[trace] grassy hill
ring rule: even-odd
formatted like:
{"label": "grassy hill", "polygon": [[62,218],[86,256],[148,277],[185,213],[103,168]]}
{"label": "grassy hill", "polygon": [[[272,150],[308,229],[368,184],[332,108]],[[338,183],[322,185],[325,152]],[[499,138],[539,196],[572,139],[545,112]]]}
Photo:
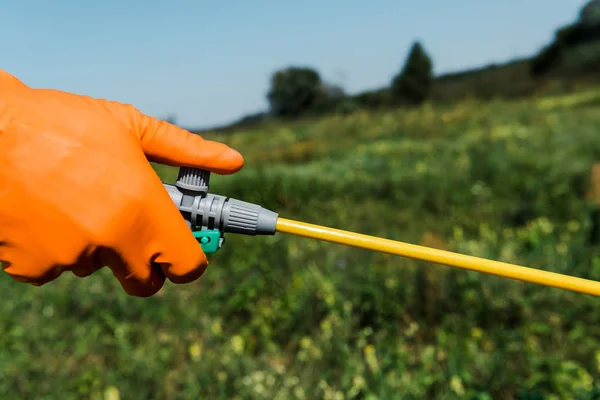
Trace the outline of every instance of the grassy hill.
{"label": "grassy hill", "polygon": [[[0,275],[3,296],[0,343],[0,398],[42,398],[143,399],[223,398],[234,399],[394,399],[455,398],[488,399],[597,398],[600,394],[600,311],[597,298],[291,236],[245,237],[230,235],[224,248],[212,258],[208,271],[199,282],[182,286],[168,285],[157,296],[147,299],[128,298],[105,269],[84,280],[68,275],[41,288],[28,287]],[[600,92],[588,91],[562,96],[483,103],[467,100],[451,106],[427,106],[414,110],[366,112],[288,123],[275,122],[225,135],[206,133],[242,151],[247,166],[233,177],[213,176],[213,192],[261,204],[285,217],[531,266],[600,280],[600,261],[590,240],[594,203],[588,194],[590,166],[600,160]],[[162,179],[172,183],[176,172],[173,168],[155,166]]]}

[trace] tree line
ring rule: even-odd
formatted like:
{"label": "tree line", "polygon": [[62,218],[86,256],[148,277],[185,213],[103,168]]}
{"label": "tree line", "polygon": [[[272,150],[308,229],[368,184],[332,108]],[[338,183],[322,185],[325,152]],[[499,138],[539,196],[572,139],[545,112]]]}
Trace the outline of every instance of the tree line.
{"label": "tree line", "polygon": [[581,8],[577,19],[571,24],[557,28],[551,42],[531,57],[512,61],[499,65],[492,64],[481,68],[438,76],[434,76],[432,59],[421,42],[414,41],[401,68],[386,87],[349,96],[342,87],[324,81],[316,69],[306,66],[290,66],[274,72],[270,80],[270,86],[266,95],[269,105],[268,111],[246,116],[226,127],[214,129],[210,131],[227,131],[254,124],[269,118],[285,119],[336,113],[348,113],[360,109],[375,109],[389,107],[415,107],[426,101],[441,102],[454,102],[466,97],[472,97],[486,100],[494,97],[511,98],[533,95],[550,80],[562,80],[570,82],[575,78],[600,79],[600,0],[590,0]]}
{"label": "tree line", "polygon": [[[316,70],[308,67],[296,67],[292,66],[278,71],[272,76],[270,89],[267,95],[270,107],[270,115],[285,118],[302,116],[308,114],[319,114],[332,111],[351,111],[363,105],[359,96],[347,96],[341,87],[324,82]],[[411,47],[405,64],[401,70],[391,81],[386,94],[385,103],[397,105],[418,105],[428,99],[433,83],[433,64],[431,59],[420,42],[416,40]]]}

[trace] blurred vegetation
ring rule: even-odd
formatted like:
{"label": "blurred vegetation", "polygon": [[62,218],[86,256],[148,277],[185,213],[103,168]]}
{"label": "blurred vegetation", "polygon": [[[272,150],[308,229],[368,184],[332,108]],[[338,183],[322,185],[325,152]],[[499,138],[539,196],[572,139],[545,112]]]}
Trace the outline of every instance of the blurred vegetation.
{"label": "blurred vegetation", "polygon": [[[292,236],[248,237],[229,235],[223,250],[211,257],[208,272],[196,283],[179,286],[169,284],[152,299],[128,298],[107,269],[83,280],[67,275],[39,289],[17,284],[3,273],[0,284],[4,294],[0,359],[0,399],[187,399],[191,398],[268,399],[598,399],[600,395],[600,317],[598,298]],[[600,280],[600,259],[593,234],[600,190],[600,172],[591,177],[591,167],[600,157],[599,91],[590,90],[566,96],[548,96],[535,99],[483,102],[470,99],[452,106],[434,106],[430,103],[406,110],[354,113],[319,119],[264,124],[261,135],[243,130],[227,136],[205,135],[243,150],[248,164],[237,175],[212,177],[214,192],[265,205],[285,217]],[[166,182],[174,182],[176,169],[157,165],[156,170]]]}

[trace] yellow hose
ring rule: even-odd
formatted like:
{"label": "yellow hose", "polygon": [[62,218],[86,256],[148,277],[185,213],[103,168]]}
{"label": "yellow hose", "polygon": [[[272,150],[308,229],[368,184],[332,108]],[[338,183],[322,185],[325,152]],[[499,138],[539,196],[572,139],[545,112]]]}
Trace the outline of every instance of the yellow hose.
{"label": "yellow hose", "polygon": [[570,276],[486,259],[390,240],[296,221],[278,218],[276,228],[278,232],[291,234],[381,252],[470,270],[504,277],[593,295],[600,296],[600,282]]}

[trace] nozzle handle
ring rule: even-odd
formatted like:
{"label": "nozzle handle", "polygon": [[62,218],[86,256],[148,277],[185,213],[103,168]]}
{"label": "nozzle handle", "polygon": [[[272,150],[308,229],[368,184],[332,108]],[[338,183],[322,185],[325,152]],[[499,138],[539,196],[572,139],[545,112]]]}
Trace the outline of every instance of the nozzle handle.
{"label": "nozzle handle", "polygon": [[208,253],[215,253],[224,243],[224,233],[232,233],[255,236],[260,235],[275,235],[278,214],[255,204],[209,193],[210,172],[199,168],[181,167],[175,185],[163,184],[202,247]]}
{"label": "nozzle handle", "polygon": [[209,188],[210,172],[202,169],[190,167],[180,167],[178,177],[176,182],[176,186],[182,189],[194,192],[199,192],[204,194],[208,193]]}

